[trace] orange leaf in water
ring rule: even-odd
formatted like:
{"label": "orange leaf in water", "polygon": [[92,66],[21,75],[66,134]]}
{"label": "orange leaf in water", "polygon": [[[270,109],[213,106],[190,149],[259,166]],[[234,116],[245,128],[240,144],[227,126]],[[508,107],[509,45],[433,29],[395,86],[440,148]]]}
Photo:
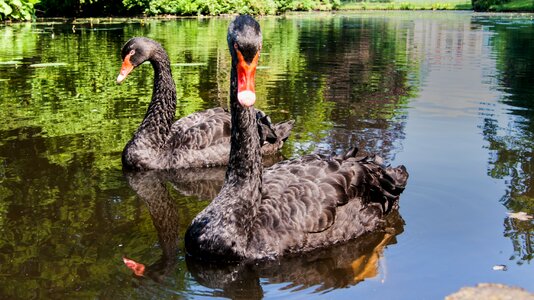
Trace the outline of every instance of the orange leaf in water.
{"label": "orange leaf in water", "polygon": [[145,269],[145,265],[142,264],[134,261],[125,257],[123,257],[123,262],[124,260],[125,265],[133,271],[135,275],[139,276],[143,276],[144,274]]}

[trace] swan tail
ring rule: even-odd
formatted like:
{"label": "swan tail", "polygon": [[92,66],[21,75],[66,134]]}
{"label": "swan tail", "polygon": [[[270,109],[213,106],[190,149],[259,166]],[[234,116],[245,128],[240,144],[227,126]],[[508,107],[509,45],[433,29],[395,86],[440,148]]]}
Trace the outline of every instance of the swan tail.
{"label": "swan tail", "polygon": [[284,121],[279,123],[273,124],[269,116],[260,110],[256,110],[256,118],[258,131],[260,139],[260,143],[262,146],[262,154],[267,156],[276,154],[282,147],[284,143],[288,138],[293,127],[295,121],[293,120]]}
{"label": "swan tail", "polygon": [[371,185],[370,201],[378,202],[382,205],[382,209],[385,214],[389,213],[393,209],[398,209],[398,202],[400,194],[404,191],[409,175],[406,169],[403,165],[396,167],[385,166],[381,164],[376,163],[373,158],[372,163],[364,165],[369,172],[369,174]]}
{"label": "swan tail", "polygon": [[404,191],[409,175],[404,165],[393,167],[385,165],[383,159],[377,155],[357,157],[358,149],[355,147],[349,149],[346,153],[334,156],[334,158],[343,161],[352,162],[354,172],[348,192],[349,197],[363,197],[367,203],[371,202],[380,203],[382,206],[382,211],[385,215],[393,209],[397,209],[399,196]]}
{"label": "swan tail", "polygon": [[273,144],[277,142],[277,137],[270,117],[260,110],[256,110],[256,118],[259,136],[260,138],[260,144],[263,145],[266,143]]}

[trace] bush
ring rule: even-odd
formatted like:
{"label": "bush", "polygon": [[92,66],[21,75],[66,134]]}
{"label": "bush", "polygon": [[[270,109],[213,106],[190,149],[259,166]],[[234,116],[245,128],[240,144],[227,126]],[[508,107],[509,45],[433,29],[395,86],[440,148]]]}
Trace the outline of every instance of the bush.
{"label": "bush", "polygon": [[508,2],[508,0],[472,0],[472,4],[473,10],[478,11],[488,11],[492,5],[500,5]]}
{"label": "bush", "polygon": [[415,8],[415,6],[413,4],[404,2],[400,4],[400,9],[403,10],[414,10]]}
{"label": "bush", "polygon": [[98,0],[0,0],[0,20],[6,19],[30,20],[34,17],[37,9],[37,15],[47,17],[57,16],[64,17],[94,17],[143,14],[150,15],[170,14],[183,15],[217,15],[231,13],[263,15],[298,10],[302,11],[317,10],[329,10],[338,8],[341,4],[339,0],[124,0],[120,1]]}
{"label": "bush", "polygon": [[167,14],[190,15],[198,14],[211,15],[215,15],[231,13],[250,14],[257,14],[261,15],[270,14],[274,14],[290,10],[301,10],[305,11],[312,10],[328,10],[337,8],[340,4],[340,0],[192,0],[123,0],[124,6],[129,10],[137,10],[148,15]]}
{"label": "bush", "polygon": [[35,6],[38,16],[51,17],[96,17],[107,16],[122,15],[126,13],[126,10],[121,1],[97,0],[40,0],[40,2]]}
{"label": "bush", "polygon": [[34,5],[40,0],[0,0],[0,20],[4,20],[8,19],[15,20],[31,20],[35,16],[35,12]]}

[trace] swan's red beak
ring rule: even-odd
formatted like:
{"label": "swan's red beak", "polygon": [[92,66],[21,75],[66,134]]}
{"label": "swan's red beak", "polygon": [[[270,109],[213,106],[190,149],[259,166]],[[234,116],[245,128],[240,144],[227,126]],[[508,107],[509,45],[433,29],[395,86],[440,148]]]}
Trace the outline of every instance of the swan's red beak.
{"label": "swan's red beak", "polygon": [[120,72],[117,78],[117,83],[121,83],[133,69],[134,68],[130,61],[130,58],[132,54],[128,54],[124,59],[122,64]]}
{"label": "swan's red beak", "polygon": [[238,91],[237,97],[240,104],[244,107],[249,107],[254,105],[256,99],[255,88],[255,74],[259,58],[259,50],[253,60],[250,64],[246,62],[243,56],[240,51],[236,48],[237,58],[238,58],[237,69]]}

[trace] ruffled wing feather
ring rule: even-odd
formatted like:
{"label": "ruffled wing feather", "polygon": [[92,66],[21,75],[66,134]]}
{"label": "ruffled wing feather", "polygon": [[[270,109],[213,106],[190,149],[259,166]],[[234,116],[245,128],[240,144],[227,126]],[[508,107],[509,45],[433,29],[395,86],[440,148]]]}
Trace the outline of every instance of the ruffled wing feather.
{"label": "ruffled wing feather", "polygon": [[180,119],[174,123],[171,129],[172,133],[172,137],[169,141],[174,148],[187,149],[194,149],[198,150],[207,148],[216,145],[225,144],[229,144],[230,136],[230,127],[231,125],[230,114],[222,108],[214,108],[194,113]]}
{"label": "ruffled wing feather", "polygon": [[254,228],[267,235],[277,235],[281,244],[297,245],[302,242],[296,241],[305,235],[324,232],[333,226],[335,222],[351,222],[351,220],[337,220],[338,209],[351,201],[360,201],[362,206],[372,202],[380,203],[382,207],[381,212],[377,211],[379,217],[389,212],[393,206],[397,204],[398,196],[404,188],[408,175],[404,167],[392,168],[385,167],[380,164],[381,160],[370,157],[355,158],[357,150],[352,149],[344,155],[332,157],[317,155],[308,155],[297,159],[281,162],[265,170],[263,177],[262,199],[259,208],[257,221]]}

